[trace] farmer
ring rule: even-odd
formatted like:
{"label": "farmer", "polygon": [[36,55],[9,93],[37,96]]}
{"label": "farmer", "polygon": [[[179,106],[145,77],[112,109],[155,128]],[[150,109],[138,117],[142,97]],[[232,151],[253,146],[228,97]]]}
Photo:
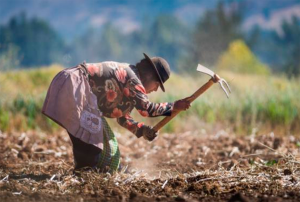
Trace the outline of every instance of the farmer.
{"label": "farmer", "polygon": [[110,128],[104,117],[111,118],[116,118],[118,123],[129,130],[139,138],[142,137],[150,142],[159,134],[151,127],[135,121],[130,115],[134,107],[143,117],[170,116],[173,111],[179,111],[188,109],[191,105],[186,99],[180,100],[173,103],[154,103],[149,101],[147,94],[157,90],[159,86],[164,92],[165,90],[163,83],[169,79],[170,73],[169,63],[161,57],[154,57],[150,59],[145,53],[145,58],[135,65],[131,65],[124,63],[111,62],[91,63],[83,63],[77,66],[65,69],[58,73],[53,80],[50,86],[43,106],[42,113],[66,129],[72,142],[75,166],[75,170],[86,167],[96,168],[104,172],[112,172],[118,169],[120,161],[120,154],[117,141],[114,134]]}

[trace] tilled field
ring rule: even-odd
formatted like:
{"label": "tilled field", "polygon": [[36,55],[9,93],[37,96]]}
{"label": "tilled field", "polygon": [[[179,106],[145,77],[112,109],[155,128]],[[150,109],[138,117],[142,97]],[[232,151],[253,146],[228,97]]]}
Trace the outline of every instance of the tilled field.
{"label": "tilled field", "polygon": [[99,173],[89,171],[73,174],[73,163],[71,146],[67,134],[63,132],[56,134],[47,134],[33,131],[26,133],[0,133],[0,201],[299,201],[300,195],[300,158],[299,154],[300,142],[294,136],[278,137],[271,133],[266,135],[238,137],[228,134],[224,131],[209,135],[197,132],[189,132],[182,134],[162,134],[154,141],[150,143],[142,139],[138,139],[128,134],[117,134],[122,155],[122,170],[114,175]]}

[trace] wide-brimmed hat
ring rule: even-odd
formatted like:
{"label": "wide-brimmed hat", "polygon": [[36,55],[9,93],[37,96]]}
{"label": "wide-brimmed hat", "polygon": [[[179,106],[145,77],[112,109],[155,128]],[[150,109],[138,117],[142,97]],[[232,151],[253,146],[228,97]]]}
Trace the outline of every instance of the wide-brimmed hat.
{"label": "wide-brimmed hat", "polygon": [[154,69],[157,74],[158,78],[159,78],[160,86],[163,92],[165,92],[165,89],[163,83],[167,80],[169,79],[170,75],[170,68],[168,62],[164,59],[160,57],[154,57],[150,58],[149,56],[144,53],[143,53],[145,57],[150,63],[151,65]]}

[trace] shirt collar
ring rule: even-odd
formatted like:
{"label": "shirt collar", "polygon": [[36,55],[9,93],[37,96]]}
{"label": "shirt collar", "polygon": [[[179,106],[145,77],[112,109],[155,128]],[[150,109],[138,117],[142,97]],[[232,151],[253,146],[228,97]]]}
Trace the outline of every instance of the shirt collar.
{"label": "shirt collar", "polygon": [[136,75],[140,80],[140,74],[137,67],[133,65],[130,65],[130,67],[132,70]]}

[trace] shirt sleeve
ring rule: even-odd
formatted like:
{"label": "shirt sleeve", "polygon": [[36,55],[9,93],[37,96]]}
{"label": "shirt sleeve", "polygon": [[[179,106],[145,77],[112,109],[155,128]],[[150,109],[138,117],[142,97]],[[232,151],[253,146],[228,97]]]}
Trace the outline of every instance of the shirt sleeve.
{"label": "shirt sleeve", "polygon": [[174,103],[164,102],[166,103],[154,103],[150,101],[143,86],[140,81],[136,78],[137,79],[132,79],[131,84],[130,91],[132,102],[136,103],[135,104],[135,107],[140,114],[145,117],[169,116],[170,116],[173,109]]}
{"label": "shirt sleeve", "polygon": [[138,122],[134,121],[132,117],[128,114],[122,117],[118,118],[117,119],[118,124],[127,129],[137,136],[139,139],[142,135],[142,132],[141,127],[145,124],[142,122]]}

